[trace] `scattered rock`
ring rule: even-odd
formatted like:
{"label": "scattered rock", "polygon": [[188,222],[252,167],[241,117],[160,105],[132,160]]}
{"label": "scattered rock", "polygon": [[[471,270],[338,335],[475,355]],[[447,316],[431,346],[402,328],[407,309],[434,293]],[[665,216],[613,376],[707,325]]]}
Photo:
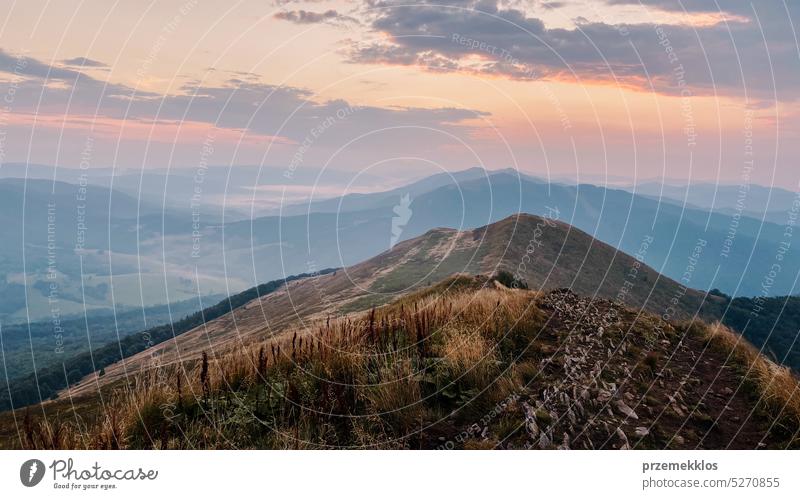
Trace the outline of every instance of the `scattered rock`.
{"label": "scattered rock", "polygon": [[621,400],[616,400],[616,406],[619,411],[627,417],[635,420],[639,419],[637,415],[633,409],[628,406],[625,402]]}
{"label": "scattered rock", "polygon": [[541,432],[540,434],[539,441],[539,448],[542,449],[546,449],[550,448],[552,442],[545,432]]}
{"label": "scattered rock", "polygon": [[617,428],[616,433],[616,434],[620,440],[622,442],[620,447],[619,448],[623,450],[626,450],[631,448],[627,437],[624,432],[621,428]]}

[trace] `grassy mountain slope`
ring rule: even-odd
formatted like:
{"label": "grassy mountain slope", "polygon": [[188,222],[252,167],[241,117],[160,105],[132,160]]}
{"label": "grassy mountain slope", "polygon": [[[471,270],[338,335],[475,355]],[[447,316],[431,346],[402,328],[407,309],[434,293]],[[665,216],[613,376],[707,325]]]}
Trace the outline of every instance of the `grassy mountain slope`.
{"label": "grassy mountain slope", "polygon": [[173,341],[162,343],[106,368],[102,380],[90,375],[61,395],[77,396],[95,391],[97,384],[113,383],[151,365],[156,358],[159,364],[170,364],[182,359],[196,359],[203,351],[220,352],[279,334],[290,327],[304,327],[315,321],[388,303],[410,291],[438,282],[457,273],[491,276],[503,270],[518,274],[532,289],[551,290],[568,287],[583,295],[623,300],[629,306],[662,315],[673,308],[672,319],[690,318],[700,307],[704,296],[693,290],[688,290],[630,257],[566,224],[530,215],[517,215],[491,225],[470,231],[435,229],[418,238],[400,243],[392,249],[362,263],[325,275],[317,275],[288,283],[280,289],[236,309],[231,313],[209,321],[179,336]]}
{"label": "grassy mountain slope", "polygon": [[772,359],[791,367],[800,373],[800,297],[794,296],[772,297],[743,297],[731,298],[723,295],[725,301],[716,306],[705,307],[703,316],[718,319],[727,326],[739,332]]}
{"label": "grassy mountain slope", "polygon": [[797,448],[800,419],[800,391],[795,377],[752,351],[727,330],[698,323],[672,323],[602,300],[590,300],[566,291],[545,292],[508,289],[492,280],[456,277],[405,296],[371,312],[315,322],[313,328],[294,330],[269,340],[189,362],[163,365],[138,377],[132,387],[111,394],[80,426],[66,410],[50,406],[47,421],[29,414],[20,418],[19,432],[6,440],[6,445],[49,448],[491,448],[573,449],[612,448]]}

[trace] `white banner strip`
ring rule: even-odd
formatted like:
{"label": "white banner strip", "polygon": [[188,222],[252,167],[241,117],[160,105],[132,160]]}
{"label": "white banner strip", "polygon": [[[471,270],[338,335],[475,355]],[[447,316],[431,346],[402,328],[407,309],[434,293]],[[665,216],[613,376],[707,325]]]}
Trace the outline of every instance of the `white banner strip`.
{"label": "white banner strip", "polygon": [[381,451],[125,451],[6,451],[0,452],[2,497],[24,498],[53,497],[106,497],[110,498],[175,497],[197,498],[244,497],[244,493],[270,497],[394,498],[427,497],[564,497],[596,496],[609,497],[726,497],[800,497],[800,453],[791,451],[631,451],[459,451],[455,452]]}

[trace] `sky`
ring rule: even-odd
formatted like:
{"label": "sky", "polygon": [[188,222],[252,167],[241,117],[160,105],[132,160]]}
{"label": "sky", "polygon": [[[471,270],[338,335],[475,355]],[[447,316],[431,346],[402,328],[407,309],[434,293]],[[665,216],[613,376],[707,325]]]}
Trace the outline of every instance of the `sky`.
{"label": "sky", "polygon": [[390,0],[250,0],[225,2],[201,0],[92,0],[74,1],[4,0],[0,41],[0,163],[33,163],[68,167],[138,169],[193,168],[208,164],[282,169],[289,184],[298,169],[337,169],[359,176],[402,180],[478,166],[490,169],[515,168],[529,174],[597,182],[609,179],[752,183],[798,190],[800,145],[800,47],[794,25],[800,20],[800,2],[776,0],[754,2],[734,0],[445,0],[433,3]]}

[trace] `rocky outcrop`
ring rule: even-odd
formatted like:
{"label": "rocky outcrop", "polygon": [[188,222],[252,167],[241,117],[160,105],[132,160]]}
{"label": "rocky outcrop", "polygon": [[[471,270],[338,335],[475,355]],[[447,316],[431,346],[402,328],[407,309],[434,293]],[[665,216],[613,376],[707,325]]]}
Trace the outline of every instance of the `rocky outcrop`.
{"label": "rocky outcrop", "polygon": [[543,295],[537,305],[548,314],[543,340],[546,354],[539,362],[540,372],[526,388],[527,393],[509,411],[517,411],[521,417],[523,438],[506,438],[502,445],[507,447],[576,449],[685,448],[711,446],[753,448],[764,446],[768,430],[742,418],[733,422],[729,416],[751,412],[743,394],[734,394],[738,381],[724,364],[698,340],[681,333],[671,325],[650,315],[639,314],[609,301],[581,297],[567,290],[559,290]]}

